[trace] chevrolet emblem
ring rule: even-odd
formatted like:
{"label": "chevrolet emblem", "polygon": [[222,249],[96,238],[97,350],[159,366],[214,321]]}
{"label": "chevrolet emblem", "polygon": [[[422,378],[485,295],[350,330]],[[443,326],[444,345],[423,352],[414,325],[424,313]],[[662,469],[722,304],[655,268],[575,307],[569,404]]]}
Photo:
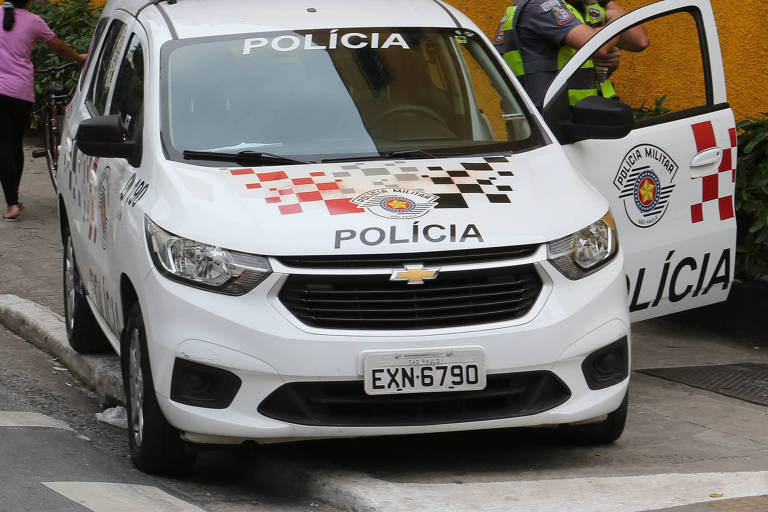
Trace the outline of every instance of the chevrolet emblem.
{"label": "chevrolet emblem", "polygon": [[437,279],[436,278],[440,268],[430,269],[424,269],[422,264],[416,265],[405,265],[405,270],[395,270],[392,274],[390,278],[391,281],[407,281],[408,285],[424,284],[425,280]]}

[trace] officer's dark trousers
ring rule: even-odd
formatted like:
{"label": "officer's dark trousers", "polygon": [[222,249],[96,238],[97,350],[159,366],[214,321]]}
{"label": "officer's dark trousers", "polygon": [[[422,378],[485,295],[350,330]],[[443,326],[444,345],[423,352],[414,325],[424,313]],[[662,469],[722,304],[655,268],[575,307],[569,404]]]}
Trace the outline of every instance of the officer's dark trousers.
{"label": "officer's dark trousers", "polygon": [[27,101],[0,95],[0,182],[5,196],[5,200],[8,206],[16,205],[18,201],[18,194],[23,168],[24,159],[23,148],[23,135],[25,130],[29,125],[29,117],[33,104]]}

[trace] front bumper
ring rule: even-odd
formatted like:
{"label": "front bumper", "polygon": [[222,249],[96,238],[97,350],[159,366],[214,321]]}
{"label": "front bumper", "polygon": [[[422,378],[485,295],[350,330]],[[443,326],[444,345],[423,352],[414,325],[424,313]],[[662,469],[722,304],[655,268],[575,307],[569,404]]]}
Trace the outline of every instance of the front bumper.
{"label": "front bumper", "polygon": [[[538,264],[546,283],[539,302],[525,318],[503,325],[408,332],[382,331],[374,333],[312,329],[302,325],[283,308],[276,297],[282,276],[276,272],[252,292],[242,297],[228,297],[190,288],[168,280],[153,271],[144,282],[140,295],[154,380],[160,406],[169,422],[184,432],[187,439],[199,442],[237,442],[244,440],[268,442],[298,439],[403,434],[571,423],[600,417],[617,409],[627,391],[628,379],[604,389],[590,390],[581,367],[587,355],[630,334],[622,260],[619,256],[597,273],[579,281],[568,281],[545,261]],[[474,421],[457,421],[404,425],[381,424],[365,425],[304,424],[278,420],[262,415],[258,410],[267,397],[285,384],[315,382],[358,381],[362,388],[363,354],[371,351],[436,350],[464,347],[480,348],[484,353],[488,375],[513,374],[527,372],[550,372],[568,388],[567,400],[552,408],[536,413]],[[227,370],[243,382],[231,404],[222,410],[180,404],[170,399],[172,370],[177,357]]]}

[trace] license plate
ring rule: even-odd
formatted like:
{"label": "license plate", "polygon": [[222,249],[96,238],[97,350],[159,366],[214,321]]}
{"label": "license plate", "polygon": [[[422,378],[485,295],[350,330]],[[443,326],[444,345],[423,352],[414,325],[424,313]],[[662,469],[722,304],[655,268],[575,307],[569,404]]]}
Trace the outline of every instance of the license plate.
{"label": "license plate", "polygon": [[436,352],[412,352],[376,353],[365,355],[363,362],[365,392],[370,395],[478,390],[484,389],[486,385],[486,375],[483,351],[474,349],[461,349]]}

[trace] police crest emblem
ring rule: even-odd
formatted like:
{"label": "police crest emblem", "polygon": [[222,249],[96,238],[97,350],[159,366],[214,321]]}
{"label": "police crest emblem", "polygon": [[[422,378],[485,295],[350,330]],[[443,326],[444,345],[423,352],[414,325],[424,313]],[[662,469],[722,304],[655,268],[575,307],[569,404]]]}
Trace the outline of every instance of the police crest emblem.
{"label": "police crest emblem", "polygon": [[590,6],[586,8],[587,22],[590,24],[597,24],[601,23],[605,20],[604,11],[601,7],[597,6]]}
{"label": "police crest emblem", "polygon": [[625,211],[629,220],[636,226],[642,228],[650,227],[659,222],[664,215],[675,187],[674,182],[678,166],[666,152],[656,146],[645,144],[637,146],[630,150],[624,158],[613,182],[618,191],[619,198],[623,200]]}
{"label": "police crest emblem", "polygon": [[404,219],[420,217],[428,213],[437,206],[439,197],[436,195],[427,193],[421,190],[414,190],[394,188],[383,188],[366,192],[351,200],[350,202],[378,216],[393,219],[399,218]]}
{"label": "police crest emblem", "polygon": [[560,2],[550,2],[551,6],[551,11],[553,14],[557,23],[561,25],[564,24],[574,17],[574,14]]}

